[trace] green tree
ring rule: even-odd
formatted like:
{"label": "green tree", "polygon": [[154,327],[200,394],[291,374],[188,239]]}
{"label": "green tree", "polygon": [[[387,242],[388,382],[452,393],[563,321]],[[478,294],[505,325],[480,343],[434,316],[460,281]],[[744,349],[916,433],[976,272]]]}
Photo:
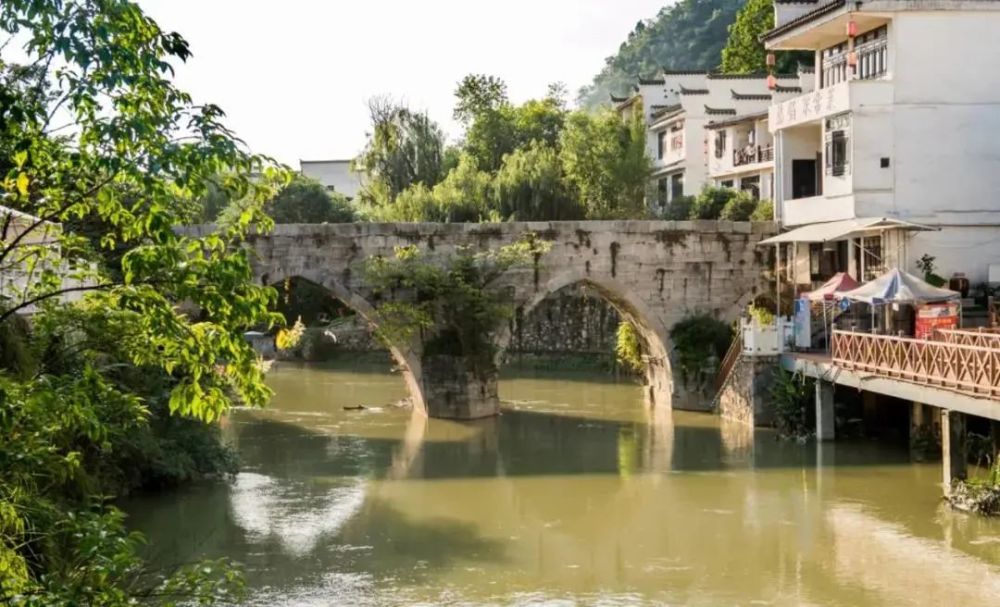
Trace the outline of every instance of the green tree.
{"label": "green tree", "polygon": [[651,170],[651,162],[645,151],[645,129],[640,112],[632,120],[624,121],[612,110],[603,110],[596,113],[575,112],[569,116],[560,140],[561,146],[560,154],[567,181],[578,192],[588,218],[597,219],[607,218],[640,217],[645,216],[645,194]]}
{"label": "green tree", "polygon": [[578,203],[576,193],[570,189],[562,171],[562,167],[557,150],[536,140],[526,147],[521,148],[506,156],[501,167],[494,180],[494,185],[499,214],[506,219],[524,221],[570,220],[584,218],[584,210]]}
{"label": "green tree", "polygon": [[471,74],[461,81],[456,91],[456,104],[453,116],[465,126],[463,146],[465,152],[475,158],[480,169],[492,174],[500,169],[505,156],[536,141],[557,147],[566,115],[564,86],[558,84],[550,86],[547,95],[542,99],[530,100],[519,106],[511,104],[507,97],[506,85],[499,77]]}
{"label": "green tree", "polygon": [[[774,0],[747,0],[746,4],[739,10],[733,23],[729,28],[729,35],[725,46],[721,52],[721,71],[732,73],[745,73],[762,72],[767,69],[766,62],[767,51],[761,39],[763,34],[774,28]],[[776,56],[776,70],[780,73],[795,73],[799,62],[811,64],[813,60],[811,54],[799,52],[778,52]]]}
{"label": "green tree", "polygon": [[[197,568],[166,580],[143,580],[134,537],[125,531],[120,513],[104,503],[101,466],[113,461],[106,456],[146,425],[153,407],[195,419],[214,421],[235,401],[259,406],[270,396],[255,354],[242,336],[247,327],[279,324],[281,316],[271,312],[275,291],[254,285],[244,240],[249,231],[269,228],[264,206],[288,174],[266,158],[250,154],[225,126],[220,107],[196,103],[172,82],[174,64],[191,56],[181,35],[165,31],[127,0],[7,0],[0,4],[0,29],[8,36],[0,53],[0,187],[7,210],[0,210],[0,273],[14,278],[0,294],[0,326],[13,322],[21,312],[35,310],[28,351],[38,347],[27,371],[18,363],[0,373],[0,570],[0,602],[36,605],[133,605],[137,592],[164,603],[182,599],[207,602],[236,580],[222,570]],[[210,233],[190,234],[178,227],[197,217],[212,182],[229,198],[245,201],[239,212]],[[153,372],[163,381],[155,395],[120,374],[136,372],[144,383]],[[72,320],[103,327],[104,346],[95,344]],[[77,231],[80,219],[99,227],[99,233]],[[18,57],[27,68],[11,61],[12,49],[23,42]],[[69,294],[86,296],[78,305],[63,300]],[[109,258],[119,267],[109,272]]]}
{"label": "green tree", "polygon": [[365,148],[352,163],[352,169],[365,176],[365,183],[358,196],[362,203],[373,206],[384,206],[392,203],[398,194],[412,185],[422,184],[430,189],[445,176],[445,156],[444,135],[439,126],[425,114],[415,112],[387,97],[376,97],[368,101],[371,128]]}
{"label": "green tree", "polygon": [[299,176],[294,179],[266,204],[265,209],[277,224],[294,223],[349,223],[355,220],[354,211],[345,197],[341,194],[329,192],[318,182]]}

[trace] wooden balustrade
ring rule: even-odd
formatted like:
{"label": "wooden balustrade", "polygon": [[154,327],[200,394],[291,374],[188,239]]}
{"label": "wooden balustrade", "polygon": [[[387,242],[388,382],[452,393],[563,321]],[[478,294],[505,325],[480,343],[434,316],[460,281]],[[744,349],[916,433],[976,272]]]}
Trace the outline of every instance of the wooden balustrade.
{"label": "wooden balustrade", "polygon": [[1000,349],[1000,329],[994,328],[978,328],[976,329],[939,329],[935,330],[932,336],[932,340],[962,345]]}
{"label": "wooden balustrade", "polygon": [[[988,342],[993,346],[971,345],[951,341],[925,340],[834,330],[832,348],[832,361],[838,366],[879,376],[948,389],[979,396],[1000,396],[1000,342]],[[984,338],[997,334],[981,333]],[[952,336],[953,339],[964,339],[964,336]],[[975,333],[956,331],[952,333]]]}

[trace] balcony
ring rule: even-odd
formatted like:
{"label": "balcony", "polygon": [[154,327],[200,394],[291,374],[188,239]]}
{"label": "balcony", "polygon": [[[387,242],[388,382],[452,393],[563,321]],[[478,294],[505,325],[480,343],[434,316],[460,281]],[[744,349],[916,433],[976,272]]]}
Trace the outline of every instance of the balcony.
{"label": "balcony", "polygon": [[755,164],[763,162],[769,162],[774,160],[774,153],[773,144],[748,146],[733,151],[733,163],[734,167]]}
{"label": "balcony", "polygon": [[774,104],[769,108],[769,127],[773,132],[791,127],[818,122],[825,118],[846,112],[857,111],[864,107],[885,107],[893,104],[893,82],[888,80],[860,80],[856,79],[842,82]]}

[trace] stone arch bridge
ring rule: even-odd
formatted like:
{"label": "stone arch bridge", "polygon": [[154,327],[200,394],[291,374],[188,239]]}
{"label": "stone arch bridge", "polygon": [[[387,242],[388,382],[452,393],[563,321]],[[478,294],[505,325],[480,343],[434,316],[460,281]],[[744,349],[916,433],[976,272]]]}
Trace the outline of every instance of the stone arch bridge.
{"label": "stone arch bridge", "polygon": [[[270,285],[294,276],[319,284],[371,322],[375,319],[371,290],[365,285],[360,265],[370,256],[392,256],[396,247],[414,245],[427,252],[430,259],[453,252],[461,246],[483,251],[512,243],[532,233],[552,246],[534,267],[515,268],[499,279],[513,292],[514,302],[523,316],[550,295],[568,286],[584,283],[603,296],[638,328],[648,355],[646,378],[647,401],[654,406],[674,406],[687,409],[706,409],[710,401],[705,386],[693,385],[678,373],[670,337],[671,326],[688,315],[704,312],[724,321],[734,320],[743,306],[766,287],[765,275],[771,264],[771,249],[756,245],[778,230],[769,222],[687,221],[584,221],[576,222],[527,222],[464,224],[411,223],[407,224],[280,224],[269,234],[253,236],[255,279]],[[399,344],[391,350],[405,377],[413,402],[431,417],[469,419],[497,414],[498,405],[495,369],[487,375],[472,373],[459,361],[422,356],[420,344]],[[501,357],[512,336],[509,327],[494,335]]]}

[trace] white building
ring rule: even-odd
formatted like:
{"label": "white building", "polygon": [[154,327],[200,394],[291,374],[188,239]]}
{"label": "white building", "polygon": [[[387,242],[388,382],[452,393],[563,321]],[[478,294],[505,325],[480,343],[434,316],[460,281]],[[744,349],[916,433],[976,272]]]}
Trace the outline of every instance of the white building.
{"label": "white building", "polygon": [[925,253],[936,257],[937,273],[947,278],[960,271],[974,284],[986,280],[989,264],[1000,263],[1000,42],[1000,3],[982,0],[908,0],[834,1],[776,0],[776,27],[763,37],[768,50],[807,50],[815,53],[814,90],[771,105],[767,123],[774,136],[776,219],[793,230],[776,238],[787,243],[788,276],[797,284],[814,283],[840,270],[862,280],[894,265],[913,273],[916,261]]}
{"label": "white building", "polygon": [[356,197],[362,186],[361,176],[350,169],[350,160],[300,160],[300,172],[305,176],[317,181],[325,187],[328,191],[340,193],[350,200]]}
{"label": "white building", "polygon": [[[763,74],[740,75],[664,70],[657,79],[639,81],[630,97],[611,99],[626,118],[641,102],[648,127],[647,150],[654,167],[651,206],[661,211],[679,196],[696,196],[708,183],[752,190],[758,197],[770,198],[772,161],[762,156],[771,156],[769,132],[757,124],[774,99],[783,99],[803,92],[802,85],[811,86],[812,73],[778,75],[776,90],[768,89],[767,76]],[[752,161],[746,156],[751,140],[765,148]]]}

